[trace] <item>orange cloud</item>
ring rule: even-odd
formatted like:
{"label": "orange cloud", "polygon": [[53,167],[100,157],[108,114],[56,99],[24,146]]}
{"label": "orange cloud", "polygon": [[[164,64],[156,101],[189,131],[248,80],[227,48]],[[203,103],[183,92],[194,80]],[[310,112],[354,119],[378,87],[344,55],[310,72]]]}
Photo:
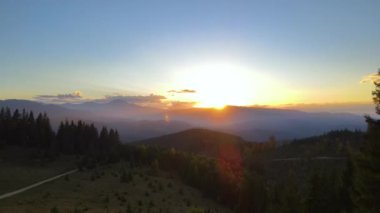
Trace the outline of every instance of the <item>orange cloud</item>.
{"label": "orange cloud", "polygon": [[170,90],[167,92],[172,93],[196,93],[197,91],[196,90],[188,89],[185,89],[181,90]]}
{"label": "orange cloud", "polygon": [[53,103],[59,103],[74,102],[81,101],[83,97],[82,93],[79,91],[75,91],[72,93],[67,94],[49,95],[38,95],[33,98],[35,99],[42,102]]}
{"label": "orange cloud", "polygon": [[373,82],[380,83],[380,75],[377,73],[373,73],[371,74],[370,74],[366,76],[364,76],[360,82],[361,83],[368,83]]}
{"label": "orange cloud", "polygon": [[192,108],[198,103],[196,102],[192,102],[176,101],[171,101],[168,105],[169,109],[183,109]]}

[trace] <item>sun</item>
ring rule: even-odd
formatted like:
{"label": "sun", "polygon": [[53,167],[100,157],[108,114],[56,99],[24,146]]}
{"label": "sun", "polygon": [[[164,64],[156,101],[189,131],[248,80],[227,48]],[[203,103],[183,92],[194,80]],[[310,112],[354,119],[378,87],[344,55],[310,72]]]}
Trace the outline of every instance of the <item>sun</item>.
{"label": "sun", "polygon": [[246,66],[236,63],[220,61],[216,62],[200,63],[196,65],[190,65],[179,67],[175,67],[172,72],[170,83],[162,91],[176,90],[191,91],[196,91],[189,93],[170,93],[168,101],[175,101],[196,103],[193,107],[223,109],[226,105],[239,106],[244,106],[261,105],[274,106],[289,103],[296,102],[299,96],[300,92],[291,89],[273,76],[267,75],[265,70],[260,70],[251,66]]}
{"label": "sun", "polygon": [[250,97],[251,93],[248,74],[243,68],[236,65],[232,65],[227,63],[209,63],[188,68],[178,75],[176,81],[183,88],[191,88],[197,91],[191,97],[193,101],[198,102],[194,107],[211,108],[222,109],[227,105],[247,105],[251,104]]}

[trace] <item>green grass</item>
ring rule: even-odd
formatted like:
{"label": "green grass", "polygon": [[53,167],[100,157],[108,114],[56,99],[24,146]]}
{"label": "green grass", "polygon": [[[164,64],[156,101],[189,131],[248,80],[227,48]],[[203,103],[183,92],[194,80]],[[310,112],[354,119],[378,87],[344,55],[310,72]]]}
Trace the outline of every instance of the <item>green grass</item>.
{"label": "green grass", "polygon": [[[183,184],[179,181],[162,172],[158,174],[153,175],[149,169],[140,168],[134,169],[130,169],[123,163],[118,163],[113,165],[88,171],[84,171],[73,174],[66,178],[59,179],[10,198],[0,200],[0,212],[103,212],[197,212],[197,209],[209,209],[218,210],[218,212],[231,212],[210,200],[203,197],[200,192]],[[123,173],[132,176],[132,180],[128,179],[122,181],[121,176]]]}
{"label": "green grass", "polygon": [[0,149],[0,194],[15,190],[45,179],[59,174],[69,170],[75,168],[74,157],[69,157],[61,156],[59,160],[53,161],[48,161],[42,162],[39,160],[33,160],[30,155],[31,155],[32,151],[27,149],[15,148],[9,148],[5,149]]}

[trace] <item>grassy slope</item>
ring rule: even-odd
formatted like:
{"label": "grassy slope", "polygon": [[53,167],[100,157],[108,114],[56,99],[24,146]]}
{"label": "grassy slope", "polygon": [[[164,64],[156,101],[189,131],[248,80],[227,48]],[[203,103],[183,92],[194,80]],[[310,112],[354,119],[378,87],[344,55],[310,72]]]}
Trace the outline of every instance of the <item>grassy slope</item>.
{"label": "grassy slope", "polygon": [[74,168],[74,158],[62,156],[59,161],[43,162],[31,159],[30,156],[33,151],[26,149],[11,147],[6,149],[0,149],[0,194],[15,190],[34,183],[59,174]]}
{"label": "grassy slope", "polygon": [[135,212],[189,212],[191,208],[218,209],[218,212],[230,212],[221,206],[203,197],[200,192],[162,174],[153,176],[147,169],[127,169],[133,176],[133,181],[124,184],[120,180],[121,168],[128,168],[121,163],[107,167],[101,168],[90,171],[85,171],[70,175],[69,178],[64,178],[44,185],[26,192],[17,196],[0,201],[0,212],[48,212],[55,207],[61,212],[69,212],[77,209],[86,212],[126,212],[128,205]]}

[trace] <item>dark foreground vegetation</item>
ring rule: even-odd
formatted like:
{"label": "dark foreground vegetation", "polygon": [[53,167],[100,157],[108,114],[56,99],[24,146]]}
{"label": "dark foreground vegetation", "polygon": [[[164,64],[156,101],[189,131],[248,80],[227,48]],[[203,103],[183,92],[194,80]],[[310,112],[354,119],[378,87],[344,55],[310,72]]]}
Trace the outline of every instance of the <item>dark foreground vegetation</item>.
{"label": "dark foreground vegetation", "polygon": [[109,130],[104,126],[99,133],[98,129],[92,124],[87,124],[81,121],[66,121],[61,123],[56,134],[52,129],[47,115],[39,113],[35,119],[34,113],[23,110],[21,112],[17,109],[12,113],[9,108],[0,108],[0,146],[20,146],[33,149],[35,157],[44,160],[57,158],[60,154],[83,156],[87,158],[91,158],[99,162],[105,162],[118,161],[114,158],[121,155],[117,153],[121,145],[117,130],[111,129]]}
{"label": "dark foreground vegetation", "polygon": [[[119,174],[121,180],[127,182],[137,168],[148,168],[151,173],[165,172],[187,184],[200,190],[204,197],[212,199],[237,212],[375,212],[378,208],[378,178],[374,159],[379,157],[374,142],[378,140],[377,121],[368,118],[369,132],[365,133],[346,131],[334,131],[321,136],[298,140],[279,146],[273,138],[265,143],[246,142],[236,137],[216,132],[199,129],[191,130],[173,135],[128,145],[120,144],[117,131],[104,128],[100,132],[93,126],[80,121],[62,123],[56,133],[52,132],[47,115],[38,115],[36,120],[31,113],[17,111],[10,113],[8,109],[2,109],[0,115],[2,150],[15,146],[32,148],[31,157],[42,162],[56,159],[60,156],[76,156],[77,166],[83,171],[90,171],[111,163],[127,162],[128,166],[124,172]],[[333,159],[318,159],[318,157],[332,157]],[[178,141],[174,146],[171,141]]]}
{"label": "dark foreground vegetation", "polygon": [[[236,212],[348,212],[380,212],[380,121],[366,116],[368,128],[366,133],[344,130],[331,132],[324,135],[295,141],[279,146],[273,137],[265,143],[251,143],[234,136],[211,131],[198,129],[127,145],[121,145],[117,130],[102,128],[99,132],[94,125],[81,122],[62,122],[56,134],[52,129],[47,116],[40,113],[36,119],[32,112],[18,111],[11,112],[6,108],[0,110],[0,142],[2,149],[15,146],[32,148],[34,154],[30,156],[43,162],[56,159],[61,155],[76,156],[77,165],[81,172],[94,171],[102,166],[124,162],[127,166],[118,175],[120,182],[130,182],[138,168],[148,168],[150,175],[164,173],[200,190],[205,198],[209,198]],[[376,89],[373,94],[377,112],[380,115],[380,84],[376,83]],[[127,212],[139,212],[139,210],[125,207]],[[208,208],[193,211],[210,212]],[[153,204],[151,211],[156,212]]]}

